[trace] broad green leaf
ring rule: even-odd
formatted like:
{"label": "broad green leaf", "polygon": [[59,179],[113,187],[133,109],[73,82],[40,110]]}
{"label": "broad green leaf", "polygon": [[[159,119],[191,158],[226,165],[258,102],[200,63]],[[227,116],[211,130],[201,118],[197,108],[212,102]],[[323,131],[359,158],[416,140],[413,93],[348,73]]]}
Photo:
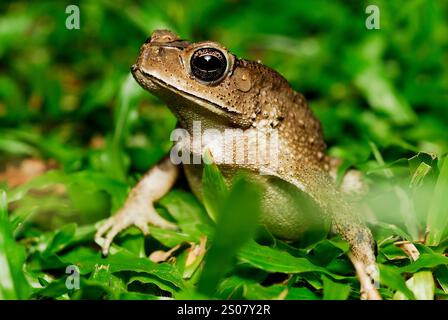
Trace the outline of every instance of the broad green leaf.
{"label": "broad green leaf", "polygon": [[422,269],[427,268],[433,268],[440,265],[448,265],[448,257],[445,256],[440,254],[432,254],[424,253],[420,255],[420,257],[416,261],[406,266],[404,266],[399,268],[400,272],[405,273],[414,273]]}
{"label": "broad green leaf", "polygon": [[76,224],[68,224],[65,225],[53,235],[44,251],[42,253],[43,256],[49,256],[54,254],[65,248],[69,244],[71,243],[75,235],[76,229]]}
{"label": "broad green leaf", "polygon": [[239,300],[243,299],[244,289],[244,285],[247,280],[241,278],[236,276],[229,276],[222,280],[219,285],[216,292],[216,297],[220,299],[230,300],[231,299],[239,299]]}
{"label": "broad green leaf", "polygon": [[[100,281],[89,279],[85,279],[81,278],[80,289],[74,290],[71,292],[70,299],[73,300],[93,300],[118,299],[121,289],[117,289],[117,284],[122,281],[118,278],[110,275],[109,281],[111,281],[110,285],[103,279]],[[101,268],[104,266],[98,266]]]}
{"label": "broad green leaf", "polygon": [[198,241],[202,235],[209,235],[211,232],[211,224],[210,219],[204,209],[192,194],[177,190],[173,190],[158,202],[160,205],[167,209],[171,216],[176,220],[177,224],[184,234],[194,237],[194,241]]}
{"label": "broad green leaf", "polygon": [[109,299],[118,299],[120,292],[126,292],[126,287],[123,280],[110,272],[109,266],[105,265],[96,265],[94,271],[90,274],[89,280],[97,283],[102,284],[103,287],[107,288],[107,292],[109,292]]}
{"label": "broad green leaf", "polygon": [[68,292],[70,291],[67,287],[65,278],[62,278],[49,283],[44,287],[38,290],[33,293],[32,298],[51,298],[55,299],[59,298]]}
{"label": "broad green leaf", "polygon": [[438,267],[434,273],[435,278],[436,276],[437,281],[444,292],[446,294],[448,294],[448,265],[442,265]]}
{"label": "broad green leaf", "polygon": [[107,257],[102,257],[100,253],[87,248],[79,247],[60,257],[61,261],[67,264],[78,265],[81,274],[85,274],[94,271],[96,265],[109,265],[109,269],[111,273],[122,271],[128,271],[143,272],[151,274],[171,283],[180,288],[183,288],[183,282],[181,276],[175,267],[166,263],[157,264],[151,261],[147,258],[140,258],[122,249],[118,249],[115,253],[111,252]]}
{"label": "broad green leaf", "polygon": [[413,292],[407,287],[405,282],[401,275],[399,269],[395,267],[383,265],[379,265],[380,273],[380,280],[381,284],[386,286],[390,288],[401,292],[409,299],[415,299]]}
{"label": "broad green leaf", "polygon": [[166,282],[157,277],[153,276],[149,274],[142,273],[138,273],[140,274],[133,276],[128,280],[127,284],[128,286],[134,282],[137,282],[145,284],[153,284],[163,290],[171,293],[175,293],[179,291],[179,288],[175,286],[168,282]]}
{"label": "broad green leaf", "polygon": [[302,279],[304,280],[315,290],[323,290],[323,284],[321,279],[321,275],[317,273],[304,273],[302,274],[293,276],[296,278],[301,277],[298,279]]}
{"label": "broad green leaf", "polygon": [[134,226],[125,230],[121,233],[120,238],[119,246],[129,252],[140,258],[146,257],[145,248],[145,237],[141,231],[141,230]]}
{"label": "broad green leaf", "polygon": [[[431,272],[427,271],[416,272],[410,279],[409,278],[406,282],[407,287],[413,292],[417,300],[434,300],[434,294],[435,286],[433,277]],[[406,296],[402,293],[398,291],[394,296],[394,300],[405,300]]]}
{"label": "broad green leaf", "polygon": [[[332,260],[326,267],[327,271],[331,272],[334,275],[340,275],[355,280],[356,278],[354,274],[353,266],[351,262],[347,259],[345,258],[344,260],[341,256],[341,258],[337,258]],[[333,278],[338,279],[337,277],[332,276]]]}
{"label": "broad green leaf", "polygon": [[238,268],[238,267],[234,269],[233,274],[227,277],[221,281],[218,287],[217,292],[217,298],[222,299],[238,299],[240,300],[244,298],[247,286],[256,284],[261,282],[265,280],[267,275],[265,272],[251,268]]}
{"label": "broad green leaf", "polygon": [[350,289],[351,291],[350,285],[336,282],[325,276],[323,276],[323,283],[324,289],[323,287],[324,294],[323,299],[326,300],[346,300],[350,293]]}
{"label": "broad green leaf", "polygon": [[337,257],[341,256],[341,255],[349,250],[349,244],[345,241],[338,241],[336,240],[332,241],[324,239],[326,240],[321,241],[315,245],[312,251],[313,253],[313,257],[314,261],[320,265],[328,265],[331,261]]}
{"label": "broad green leaf", "polygon": [[181,243],[186,242],[193,242],[196,238],[192,236],[184,233],[177,232],[172,230],[168,230],[150,226],[149,228],[150,232],[150,235],[167,247],[171,248]]}
{"label": "broad green leaf", "polygon": [[381,247],[380,252],[382,254],[389,260],[398,260],[409,259],[409,258],[403,250],[395,245],[394,243],[390,243],[385,246]]}
{"label": "broad green leaf", "polygon": [[408,241],[412,241],[412,239],[411,235],[410,235],[399,227],[395,225],[387,223],[381,222],[377,223],[377,224],[382,230],[387,231],[391,235],[399,236],[403,239]]}
{"label": "broad green leaf", "polygon": [[251,241],[243,247],[238,253],[238,257],[240,261],[269,272],[295,273],[316,272],[326,274],[336,279],[342,279],[346,277],[337,275],[329,271],[325,268],[317,266],[312,263],[306,258],[302,258],[294,257],[288,253],[265,246],[260,245],[253,241]]}

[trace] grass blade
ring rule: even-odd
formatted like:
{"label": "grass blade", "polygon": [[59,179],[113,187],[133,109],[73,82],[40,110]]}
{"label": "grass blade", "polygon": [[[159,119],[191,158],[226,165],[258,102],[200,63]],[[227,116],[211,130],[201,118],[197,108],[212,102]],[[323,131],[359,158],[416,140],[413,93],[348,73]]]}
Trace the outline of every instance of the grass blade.
{"label": "grass blade", "polygon": [[22,270],[25,259],[25,249],[16,243],[13,237],[12,228],[8,217],[6,193],[0,189],[0,300],[19,299],[25,299],[28,295],[30,287],[25,278]]}

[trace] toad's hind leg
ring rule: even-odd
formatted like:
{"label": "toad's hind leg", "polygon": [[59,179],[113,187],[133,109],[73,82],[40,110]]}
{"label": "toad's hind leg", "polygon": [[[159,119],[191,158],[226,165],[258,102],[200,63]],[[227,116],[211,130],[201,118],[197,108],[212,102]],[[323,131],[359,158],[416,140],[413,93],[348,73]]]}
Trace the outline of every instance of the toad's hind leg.
{"label": "toad's hind leg", "polygon": [[376,245],[370,230],[360,221],[355,220],[351,222],[343,222],[339,224],[336,221],[336,231],[350,244],[351,252],[347,255],[355,268],[356,273],[360,283],[360,295],[361,299],[376,300],[382,299],[377,290],[379,286],[379,272],[375,257]]}
{"label": "toad's hind leg", "polygon": [[347,198],[348,196],[335,187],[334,183],[328,173],[311,167],[309,168],[302,168],[299,175],[285,178],[312,197],[329,217],[332,222],[332,229],[349,243],[351,251],[349,257],[354,266],[361,285],[361,299],[381,299],[377,289],[379,272],[376,263],[376,245],[371,232],[357,213],[355,208]]}
{"label": "toad's hind leg", "polygon": [[355,268],[360,283],[361,295],[361,299],[376,300],[382,299],[377,290],[379,283],[379,273],[376,261],[376,244],[370,230],[353,210],[354,208],[346,201],[341,197],[337,198],[333,197],[333,201],[328,207],[328,211],[331,215],[334,229],[345,240],[349,243],[351,251],[348,256]]}
{"label": "toad's hind leg", "polygon": [[[379,274],[375,261],[376,244],[369,229],[360,221],[356,222],[357,220],[355,215],[354,225],[352,226],[348,222],[338,224],[336,223],[332,225],[332,232],[342,234],[352,245],[352,253],[348,254],[350,259],[355,268],[356,272],[361,284],[361,299],[382,299],[377,291]],[[361,172],[350,168],[344,175],[339,186],[339,191],[348,196],[355,202],[364,196],[368,193],[368,186],[363,177]],[[335,183],[337,179],[338,170],[342,163],[339,158],[329,157],[329,174]],[[358,235],[354,234],[348,230],[351,229],[358,230]],[[336,217],[336,221],[341,220]]]}
{"label": "toad's hind leg", "polygon": [[115,236],[121,231],[133,225],[137,226],[144,234],[149,234],[148,224],[167,229],[176,229],[176,225],[162,218],[156,211],[154,207],[154,203],[168,193],[176,181],[179,171],[178,167],[172,163],[167,156],[155,166],[149,170],[135,187],[131,191],[124,205],[116,214],[105,221],[99,228],[95,236],[95,240],[102,248],[103,254],[107,254],[110,246]]}

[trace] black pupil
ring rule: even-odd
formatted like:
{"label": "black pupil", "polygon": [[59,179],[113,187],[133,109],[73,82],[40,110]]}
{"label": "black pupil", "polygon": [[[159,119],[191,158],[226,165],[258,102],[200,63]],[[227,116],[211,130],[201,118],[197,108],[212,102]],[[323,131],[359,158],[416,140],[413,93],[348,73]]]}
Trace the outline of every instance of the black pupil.
{"label": "black pupil", "polygon": [[205,55],[200,57],[196,58],[195,65],[199,68],[206,71],[214,71],[222,67],[222,62],[217,58],[211,55]]}
{"label": "black pupil", "polygon": [[191,70],[194,76],[202,81],[211,82],[215,81],[221,78],[225,71],[226,70],[227,62],[224,55],[219,51],[215,49],[209,48],[204,49],[200,49],[194,53],[191,59]]}

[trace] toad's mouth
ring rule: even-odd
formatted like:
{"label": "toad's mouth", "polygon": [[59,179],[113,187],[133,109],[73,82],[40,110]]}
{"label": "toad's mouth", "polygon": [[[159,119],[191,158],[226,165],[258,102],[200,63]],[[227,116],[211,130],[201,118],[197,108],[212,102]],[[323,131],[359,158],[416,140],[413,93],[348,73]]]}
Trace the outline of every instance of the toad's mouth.
{"label": "toad's mouth", "polygon": [[168,104],[170,104],[165,94],[161,96],[160,91],[170,92],[173,95],[180,97],[209,111],[216,115],[231,119],[230,118],[243,114],[239,111],[222,106],[204,98],[199,97],[173,86],[149,73],[141,68],[136,63],[130,68],[134,78],[140,86],[159,97]]}

